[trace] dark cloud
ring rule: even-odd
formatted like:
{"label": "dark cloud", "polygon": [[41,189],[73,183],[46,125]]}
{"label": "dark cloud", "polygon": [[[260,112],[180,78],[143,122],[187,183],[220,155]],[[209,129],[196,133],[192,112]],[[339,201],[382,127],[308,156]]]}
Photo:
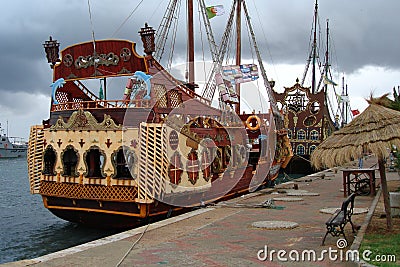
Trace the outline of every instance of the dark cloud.
{"label": "dark cloud", "polygon": [[[21,91],[47,94],[51,75],[45,59],[42,43],[51,35],[60,42],[62,47],[91,39],[92,26],[90,22],[87,2],[79,0],[45,1],[35,2],[30,5],[21,0],[10,2],[10,8],[0,19],[2,40],[0,44],[1,58],[0,71],[2,78],[0,91]],[[400,37],[397,19],[400,2],[396,0],[387,0],[383,2],[374,0],[336,0],[334,1],[319,1],[319,15],[321,27],[324,31],[326,18],[330,20],[334,56],[343,71],[351,73],[367,65],[376,65],[399,70],[400,60],[398,49]],[[305,64],[308,53],[314,6],[314,1],[282,0],[280,1],[248,1],[248,6],[256,33],[260,49],[267,62],[293,64]],[[117,33],[117,30],[139,1],[108,1],[91,1],[92,21],[96,39],[102,39],[112,37],[136,40],[139,44],[137,49],[141,51],[141,46],[137,32],[147,22],[157,28],[167,1],[159,7],[146,1]],[[224,17],[218,17],[211,20],[216,39],[219,40],[230,8],[230,1],[220,0],[225,7],[226,13]],[[185,33],[178,33],[175,47],[184,52],[185,48],[181,40],[186,40]],[[250,57],[250,50],[243,49],[244,56]],[[207,38],[203,30],[203,39]],[[196,32],[199,39],[201,32]],[[244,41],[249,37],[244,35]],[[257,9],[253,8],[256,2]],[[181,7],[183,13],[185,7]],[[203,49],[198,47],[199,52]]]}
{"label": "dark cloud", "polygon": [[[50,89],[52,74],[46,60],[42,44],[51,35],[61,43],[61,49],[76,43],[91,40],[94,29],[96,39],[115,38],[128,39],[138,42],[137,49],[139,54],[143,53],[138,32],[145,22],[157,29],[168,1],[144,1],[130,19],[126,20],[140,0],[104,0],[100,1],[90,0],[91,8],[92,24],[89,17],[87,0],[47,0],[33,1],[15,0],[8,3],[0,18],[0,79],[0,106],[6,119],[19,121],[20,132],[25,135],[30,124],[39,123],[48,116]],[[400,69],[400,55],[398,48],[400,41],[400,32],[397,13],[400,9],[400,1],[396,0],[379,1],[375,0],[319,0],[319,12],[320,26],[323,31],[320,37],[324,37],[326,19],[330,20],[332,62],[334,60],[340,69],[348,74],[369,73],[368,79],[374,78],[373,83],[367,82],[359,88],[381,87],[382,81],[396,75],[374,77],[366,66],[377,66],[387,69],[389,74]],[[279,64],[305,65],[308,54],[314,7],[314,0],[282,0],[276,1],[252,0],[247,2],[260,50],[267,65],[268,70]],[[224,16],[213,18],[211,24],[218,44],[225,26],[232,0],[219,0],[209,4],[223,4],[226,12]],[[174,55],[177,64],[185,59],[186,32],[177,32],[175,46],[178,51]],[[245,49],[249,36],[243,33],[243,58],[251,58],[251,50]],[[206,40],[205,32],[197,28],[196,38]],[[208,45],[196,47],[200,60],[203,48],[207,52]],[[186,1],[182,1],[181,14],[178,20],[183,20]],[[170,36],[166,43],[174,41]],[[321,41],[322,48],[325,41]],[[168,58],[167,51],[164,58]],[[324,51],[319,55],[323,57]]]}

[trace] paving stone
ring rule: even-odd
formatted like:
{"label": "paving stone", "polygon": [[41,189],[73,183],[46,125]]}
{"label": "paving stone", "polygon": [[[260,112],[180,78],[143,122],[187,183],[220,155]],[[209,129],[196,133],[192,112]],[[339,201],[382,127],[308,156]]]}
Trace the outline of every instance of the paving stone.
{"label": "paving stone", "polygon": [[289,221],[259,221],[252,223],[252,226],[257,228],[261,228],[269,230],[284,229],[292,229],[298,227],[299,225],[298,223]]}
{"label": "paving stone", "polygon": [[289,197],[276,197],[272,199],[275,201],[279,201],[290,202],[303,201],[303,198]]}

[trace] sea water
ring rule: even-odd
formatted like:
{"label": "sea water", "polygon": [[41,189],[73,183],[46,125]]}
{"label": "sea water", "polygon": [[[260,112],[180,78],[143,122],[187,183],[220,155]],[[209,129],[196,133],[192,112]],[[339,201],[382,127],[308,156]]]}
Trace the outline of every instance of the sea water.
{"label": "sea water", "polygon": [[30,192],[26,158],[18,158],[16,159],[0,159],[0,264],[7,262],[25,259],[30,259],[81,244],[116,233],[116,231],[111,231],[87,228],[60,219],[44,208],[40,194],[32,195]]}

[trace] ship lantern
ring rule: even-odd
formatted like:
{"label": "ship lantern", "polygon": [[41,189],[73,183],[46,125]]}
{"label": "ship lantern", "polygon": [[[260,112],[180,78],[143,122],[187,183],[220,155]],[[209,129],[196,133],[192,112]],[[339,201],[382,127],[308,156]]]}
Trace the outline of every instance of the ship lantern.
{"label": "ship lantern", "polygon": [[151,55],[154,51],[155,53],[155,31],[151,26],[150,28],[146,22],[144,28],[141,28],[141,30],[139,33],[141,37],[141,39],[143,43],[144,51],[146,54],[147,55]]}
{"label": "ship lantern", "polygon": [[54,68],[54,65],[58,62],[60,62],[59,55],[59,49],[60,43],[57,42],[57,40],[53,40],[51,36],[50,36],[48,41],[44,41],[46,42],[43,44],[48,62],[49,63],[51,68]]}

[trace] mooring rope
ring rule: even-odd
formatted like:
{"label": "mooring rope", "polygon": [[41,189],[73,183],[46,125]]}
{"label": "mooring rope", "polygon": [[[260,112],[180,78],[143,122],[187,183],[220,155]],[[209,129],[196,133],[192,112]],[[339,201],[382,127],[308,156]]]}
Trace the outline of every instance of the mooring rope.
{"label": "mooring rope", "polygon": [[131,246],[125,254],[117,264],[116,267],[119,267],[121,263],[125,260],[128,255],[132,250],[136,244],[140,241],[146,232],[150,224],[150,223],[149,221],[146,227],[140,236]]}

